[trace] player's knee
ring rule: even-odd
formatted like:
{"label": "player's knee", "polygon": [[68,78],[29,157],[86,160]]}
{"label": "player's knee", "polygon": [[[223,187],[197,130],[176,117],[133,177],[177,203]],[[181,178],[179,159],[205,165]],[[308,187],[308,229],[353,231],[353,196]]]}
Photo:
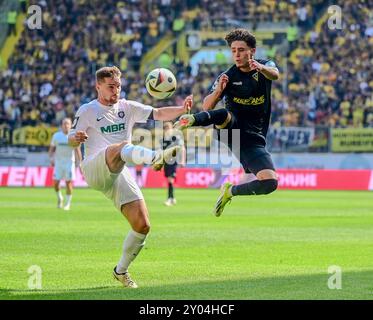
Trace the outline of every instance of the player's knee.
{"label": "player's knee", "polygon": [[148,234],[150,231],[150,223],[148,218],[146,218],[146,214],[141,214],[140,216],[132,226],[134,230],[135,231],[142,234]]}
{"label": "player's knee", "polygon": [[150,231],[150,223],[147,221],[139,221],[134,228],[134,232],[135,231],[142,234],[148,234]]}
{"label": "player's knee", "polygon": [[128,144],[128,142],[126,141],[121,142],[123,143],[113,144],[111,145],[106,148],[106,152],[105,157],[106,155],[106,162],[115,160],[120,159],[120,154],[124,146]]}
{"label": "player's knee", "polygon": [[266,179],[268,180],[263,180],[261,181],[263,186],[262,186],[264,193],[265,194],[269,194],[273,192],[277,189],[278,185],[278,180],[276,179]]}
{"label": "player's knee", "polygon": [[113,162],[114,159],[120,155],[120,151],[118,147],[116,146],[109,146],[106,150],[105,157],[106,163],[110,163]]}
{"label": "player's knee", "polygon": [[115,144],[108,147],[107,148],[105,152],[105,161],[111,173],[118,173],[122,171],[124,163],[121,157],[121,151],[124,145],[128,144],[126,141],[119,144]]}

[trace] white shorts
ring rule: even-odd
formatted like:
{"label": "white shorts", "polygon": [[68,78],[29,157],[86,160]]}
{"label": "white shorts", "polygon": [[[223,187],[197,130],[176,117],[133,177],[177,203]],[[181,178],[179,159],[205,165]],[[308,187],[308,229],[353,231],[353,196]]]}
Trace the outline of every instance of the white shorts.
{"label": "white shorts", "polygon": [[75,178],[75,166],[73,161],[60,161],[56,160],[54,168],[53,178],[54,180],[58,180],[73,181]]}
{"label": "white shorts", "polygon": [[102,149],[98,154],[86,158],[81,164],[81,169],[87,183],[90,187],[103,193],[107,198],[111,199],[118,210],[121,211],[122,205],[136,200],[140,200],[144,198],[140,189],[126,166],[125,165],[120,173],[114,173],[110,172],[105,160],[106,149]]}

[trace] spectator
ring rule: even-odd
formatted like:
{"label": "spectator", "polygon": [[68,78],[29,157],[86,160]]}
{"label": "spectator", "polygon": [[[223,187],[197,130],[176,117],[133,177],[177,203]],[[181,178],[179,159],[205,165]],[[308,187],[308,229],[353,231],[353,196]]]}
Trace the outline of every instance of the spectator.
{"label": "spectator", "polygon": [[223,52],[222,49],[219,49],[216,54],[215,57],[215,63],[219,66],[226,65],[228,61],[227,62],[227,58]]}
{"label": "spectator", "polygon": [[17,11],[15,10],[10,10],[7,15],[8,31],[8,35],[14,34],[12,35],[17,36],[16,24],[17,16]]}

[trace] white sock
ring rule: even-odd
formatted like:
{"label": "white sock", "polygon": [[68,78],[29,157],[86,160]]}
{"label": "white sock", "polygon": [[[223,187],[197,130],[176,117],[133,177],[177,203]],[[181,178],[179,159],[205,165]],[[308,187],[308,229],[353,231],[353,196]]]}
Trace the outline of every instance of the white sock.
{"label": "white sock", "polygon": [[128,234],[124,241],[123,246],[123,253],[121,258],[117,265],[116,270],[117,273],[123,273],[127,272],[129,266],[132,261],[134,260],[145,244],[145,240],[147,236],[147,235],[136,232],[132,230],[128,233]]}
{"label": "white sock", "polygon": [[139,146],[136,146],[131,144],[127,144],[122,148],[121,153],[121,159],[125,162],[132,162],[136,164],[152,164],[153,159],[155,155],[155,151],[154,151],[150,149]]}
{"label": "white sock", "polygon": [[62,193],[61,190],[57,191],[56,193],[58,200],[62,201],[63,199]]}
{"label": "white sock", "polygon": [[66,206],[70,206],[72,197],[71,193],[70,195],[66,195]]}

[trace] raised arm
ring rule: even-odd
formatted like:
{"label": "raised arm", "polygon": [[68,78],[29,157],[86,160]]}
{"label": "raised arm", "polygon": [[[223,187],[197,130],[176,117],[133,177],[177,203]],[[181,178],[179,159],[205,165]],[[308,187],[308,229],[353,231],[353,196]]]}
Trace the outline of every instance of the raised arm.
{"label": "raised arm", "polygon": [[154,120],[168,121],[173,120],[182,115],[189,112],[191,109],[193,105],[193,96],[191,95],[184,100],[183,106],[174,106],[170,107],[154,108],[153,111],[153,116]]}
{"label": "raised arm", "polygon": [[279,77],[279,71],[273,62],[269,61],[268,64],[266,64],[264,65],[255,60],[251,59],[249,62],[252,69],[256,69],[256,70],[264,75],[267,79],[272,80],[277,80]]}
{"label": "raised arm", "polygon": [[215,87],[213,91],[209,95],[204,98],[202,107],[204,111],[207,111],[215,108],[215,107],[220,100],[223,92],[229,80],[228,76],[226,74],[222,74],[214,85],[213,87]]}

